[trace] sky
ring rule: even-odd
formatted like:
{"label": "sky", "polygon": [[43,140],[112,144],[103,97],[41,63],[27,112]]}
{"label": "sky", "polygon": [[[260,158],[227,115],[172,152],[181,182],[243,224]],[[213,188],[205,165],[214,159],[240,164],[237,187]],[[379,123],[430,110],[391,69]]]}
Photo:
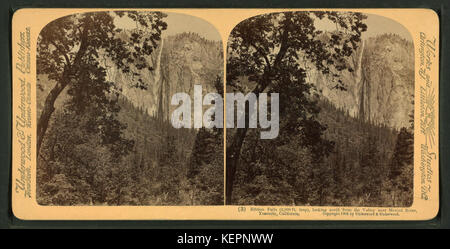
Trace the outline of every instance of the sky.
{"label": "sky", "polygon": [[[168,25],[167,30],[163,31],[162,36],[165,37],[185,32],[194,32],[209,40],[221,41],[221,37],[215,27],[207,21],[197,17],[177,13],[165,12],[168,16],[164,19]],[[372,14],[366,14],[368,18],[364,20],[368,27],[366,32],[363,31],[362,38],[365,39],[386,33],[395,33],[408,40],[412,39],[410,33],[399,23],[388,18]],[[132,20],[126,17],[115,19],[116,26],[122,28],[134,28],[135,24]],[[330,30],[335,30],[335,24],[330,21],[325,19],[321,20],[317,20],[315,24],[318,29]]]}
{"label": "sky", "polygon": [[[364,14],[368,17],[363,21],[367,26],[367,31],[362,33],[362,39],[365,39],[386,33],[392,33],[400,35],[403,38],[407,40],[412,40],[411,35],[407,29],[397,22],[391,19],[383,17],[378,15],[370,14]],[[335,24],[330,21],[323,19],[315,23],[316,27],[322,29],[335,30]]]}
{"label": "sky", "polygon": [[[206,21],[200,18],[188,15],[176,13],[165,12],[168,16],[164,20],[168,25],[167,29],[162,32],[162,36],[165,37],[185,32],[194,32],[207,39],[217,41],[221,41],[221,36],[213,25]],[[130,19],[126,17],[116,18],[115,21],[117,27],[124,28],[133,28],[137,25]]]}

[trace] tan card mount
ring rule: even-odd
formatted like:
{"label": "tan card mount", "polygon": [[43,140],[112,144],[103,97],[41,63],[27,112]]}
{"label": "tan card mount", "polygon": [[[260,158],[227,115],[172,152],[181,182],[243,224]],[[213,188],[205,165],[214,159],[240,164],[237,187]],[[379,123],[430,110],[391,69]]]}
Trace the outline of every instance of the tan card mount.
{"label": "tan card mount", "polygon": [[13,151],[12,200],[14,216],[28,220],[377,220],[424,220],[434,218],[438,211],[439,118],[439,20],[435,12],[424,9],[21,9],[14,14],[12,23],[13,91]]}

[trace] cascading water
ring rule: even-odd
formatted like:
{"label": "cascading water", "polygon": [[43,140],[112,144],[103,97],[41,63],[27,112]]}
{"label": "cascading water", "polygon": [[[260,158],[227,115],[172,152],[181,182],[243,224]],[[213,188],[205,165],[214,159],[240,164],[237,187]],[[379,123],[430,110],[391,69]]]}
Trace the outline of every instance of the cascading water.
{"label": "cascading water", "polygon": [[152,116],[156,116],[158,112],[158,107],[160,104],[161,90],[162,86],[161,79],[161,60],[164,42],[164,39],[161,39],[161,42],[158,47],[158,53],[156,57],[155,66],[154,70],[150,73],[152,80],[152,85],[149,89],[152,95],[153,101],[154,99],[153,105],[147,107],[148,109],[148,114]]}
{"label": "cascading water", "polygon": [[367,118],[366,101],[368,105],[369,103],[366,96],[365,96],[368,92],[369,89],[366,85],[367,83],[365,79],[363,70],[362,65],[362,60],[364,52],[364,48],[365,44],[363,39],[361,46],[361,51],[359,55],[358,64],[355,82],[359,83],[360,84],[360,88],[359,109],[359,115],[358,115],[361,120],[365,120]]}
{"label": "cascading water", "polygon": [[158,119],[161,125],[164,120],[164,115],[163,117],[164,109],[164,88],[165,86],[161,79],[161,57],[163,49],[164,41],[164,39],[161,39],[160,50],[158,55],[156,68],[155,83],[158,84],[159,88],[156,88],[158,92],[158,93],[154,95],[157,96],[156,99],[155,103],[158,103],[155,112]]}
{"label": "cascading water", "polygon": [[362,60],[364,51],[364,47],[365,45],[364,40],[362,40],[361,45],[358,61],[356,72],[356,78],[355,82],[361,82],[362,70]]}
{"label": "cascading water", "polygon": [[159,83],[160,77],[161,73],[160,75],[161,68],[160,70],[161,58],[163,48],[164,40],[165,39],[161,39],[160,47],[156,62],[155,75],[154,79],[154,83]]}

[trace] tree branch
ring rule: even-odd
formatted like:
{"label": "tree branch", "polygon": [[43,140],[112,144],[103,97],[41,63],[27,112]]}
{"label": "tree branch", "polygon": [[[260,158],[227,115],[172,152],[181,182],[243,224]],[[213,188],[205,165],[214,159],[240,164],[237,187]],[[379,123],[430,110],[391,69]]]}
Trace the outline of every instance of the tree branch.
{"label": "tree branch", "polygon": [[261,54],[261,55],[265,61],[269,71],[271,70],[271,65],[269,60],[267,56],[261,48],[256,46],[255,44],[251,43],[250,44],[251,46],[255,48],[257,52]]}
{"label": "tree branch", "polygon": [[285,55],[287,51],[288,47],[287,42],[288,44],[288,31],[286,25],[285,26],[281,37],[281,41],[280,49],[279,53],[278,53],[274,62],[274,67],[278,67],[277,66],[281,61]]}
{"label": "tree branch", "polygon": [[54,40],[50,40],[51,44],[54,45],[57,50],[62,54],[66,61],[66,65],[70,68],[71,66],[70,61],[66,53],[56,44]]}

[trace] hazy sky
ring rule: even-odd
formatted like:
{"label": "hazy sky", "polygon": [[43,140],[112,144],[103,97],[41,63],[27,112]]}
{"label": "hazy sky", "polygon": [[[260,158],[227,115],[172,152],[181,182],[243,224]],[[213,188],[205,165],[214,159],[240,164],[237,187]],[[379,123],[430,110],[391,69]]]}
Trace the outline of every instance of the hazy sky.
{"label": "hazy sky", "polygon": [[[367,31],[363,32],[362,37],[364,39],[386,33],[392,33],[397,34],[404,38],[408,40],[413,40],[408,30],[397,22],[391,19],[383,17],[378,15],[370,14],[364,14],[368,17],[363,21],[367,26]],[[316,27],[323,29],[335,30],[335,24],[330,21],[326,20],[322,20],[320,21],[316,21]]]}
{"label": "hazy sky", "polygon": [[[165,12],[168,16],[164,20],[168,25],[167,29],[163,31],[162,36],[165,37],[176,34],[186,32],[194,32],[205,38],[209,40],[215,40],[220,41],[221,37],[215,27],[208,22],[202,19],[193,16],[182,14],[175,13]],[[116,18],[115,21],[117,27],[124,28],[133,28],[137,25],[130,19],[126,17],[121,18]]]}
{"label": "hazy sky", "polygon": [[[165,12],[168,16],[164,19],[168,25],[167,30],[163,31],[163,37],[185,32],[194,32],[209,40],[221,41],[221,37],[215,27],[208,22],[202,19],[188,15],[175,13]],[[372,14],[366,14],[368,18],[364,21],[368,26],[367,31],[363,33],[362,38],[364,39],[385,33],[395,33],[408,40],[412,40],[410,33],[399,23],[388,18]],[[121,28],[134,28],[135,24],[131,19],[125,17],[121,18],[116,18],[115,21],[116,25]],[[316,27],[320,29],[331,30],[335,30],[335,24],[327,20],[324,19],[316,21]]]}

